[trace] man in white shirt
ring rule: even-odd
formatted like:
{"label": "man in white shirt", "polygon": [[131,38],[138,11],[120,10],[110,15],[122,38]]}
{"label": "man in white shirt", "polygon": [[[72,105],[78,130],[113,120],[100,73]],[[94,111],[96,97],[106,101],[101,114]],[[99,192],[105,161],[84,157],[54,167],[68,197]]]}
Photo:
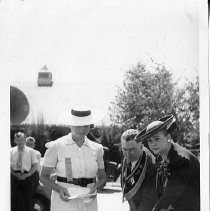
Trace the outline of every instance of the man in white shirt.
{"label": "man in white shirt", "polygon": [[37,150],[34,149],[35,147],[36,140],[32,137],[27,137],[26,140],[26,146],[30,147],[31,148],[35,151],[37,158],[38,161],[37,166],[37,171],[32,175],[33,191],[34,192],[35,192],[39,184],[39,173],[41,169],[40,163],[41,159],[41,153]]}
{"label": "man in white shirt", "polygon": [[38,162],[37,166],[38,170],[39,173],[40,171],[40,167],[41,169],[40,165],[41,157],[41,153],[37,150],[35,150],[36,142],[35,138],[31,137],[27,137],[26,140],[26,146],[30,147],[30,148],[34,149],[35,152],[37,157]]}
{"label": "man in white shirt", "polygon": [[34,150],[26,146],[25,145],[26,141],[24,132],[17,132],[14,136],[14,141],[17,146],[13,147],[10,151],[11,163],[11,211],[32,211],[33,209],[33,197],[32,180],[32,176],[37,170],[37,158],[35,153]]}

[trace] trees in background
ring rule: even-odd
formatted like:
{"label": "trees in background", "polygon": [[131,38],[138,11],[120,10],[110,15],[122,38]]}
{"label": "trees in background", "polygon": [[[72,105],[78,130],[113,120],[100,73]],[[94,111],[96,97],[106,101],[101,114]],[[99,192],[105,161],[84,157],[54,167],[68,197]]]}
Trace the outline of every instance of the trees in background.
{"label": "trees in background", "polygon": [[[97,140],[100,138],[101,143],[110,150],[109,159],[118,163],[120,162],[120,149],[119,151],[120,138],[123,131],[130,128],[136,128],[140,130],[152,121],[160,118],[168,114],[172,114],[176,117],[180,130],[179,137],[177,137],[179,142],[189,148],[199,148],[199,81],[197,76],[195,82],[189,81],[181,88],[177,86],[177,84],[172,81],[172,73],[163,65],[152,63],[153,64],[149,67],[143,64],[139,64],[135,67],[125,73],[123,83],[123,87],[118,87],[114,102],[111,103],[109,110],[110,117],[112,124],[108,126],[102,125],[90,131]],[[18,129],[24,129],[27,135],[31,135],[37,140],[36,147],[44,156],[45,149],[45,143],[51,140],[54,140],[69,133],[71,129],[67,126],[61,125],[45,125],[42,113],[39,113],[37,124],[15,125],[11,126],[11,146],[14,146],[13,139],[14,131]]]}
{"label": "trees in background", "polygon": [[200,145],[199,144],[200,138],[199,117],[199,111],[200,113],[199,104],[199,78],[197,77],[195,81],[196,82],[188,81],[183,88],[177,90],[177,91],[174,95],[174,108],[178,122],[180,126],[180,142],[190,148],[195,148]]}
{"label": "trees in background", "polygon": [[164,66],[156,66],[153,70],[153,72],[148,71],[145,65],[139,64],[137,66],[127,72],[126,73],[123,82],[123,88],[118,88],[115,100],[110,107],[109,111],[111,120],[115,124],[120,125],[124,128],[137,128],[141,129],[149,122],[154,119],[162,116],[165,114],[172,112],[172,108],[173,100],[172,96],[174,92],[174,84],[172,83],[171,74]]}
{"label": "trees in background", "polygon": [[194,146],[199,143],[199,82],[197,78],[195,83],[190,81],[187,82],[183,88],[179,88],[176,83],[172,82],[172,73],[166,69],[164,65],[153,63],[150,68],[143,64],[139,64],[135,67],[125,73],[123,83],[123,87],[118,87],[114,102],[112,102],[109,111],[110,117],[112,124],[122,128],[124,130],[130,128],[136,128],[140,130],[152,121],[156,120],[168,114],[173,114],[177,119],[180,126],[180,135],[178,139],[179,142],[184,145]]}

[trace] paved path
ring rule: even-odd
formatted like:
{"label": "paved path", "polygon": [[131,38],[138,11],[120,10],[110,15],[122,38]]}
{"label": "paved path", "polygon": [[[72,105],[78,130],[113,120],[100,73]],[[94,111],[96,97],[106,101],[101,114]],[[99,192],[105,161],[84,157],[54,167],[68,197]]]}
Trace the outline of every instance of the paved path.
{"label": "paved path", "polygon": [[99,211],[129,211],[129,207],[127,202],[122,203],[122,195],[121,188],[119,183],[113,183],[109,182],[104,189],[104,190],[99,193],[98,194],[98,205]]}

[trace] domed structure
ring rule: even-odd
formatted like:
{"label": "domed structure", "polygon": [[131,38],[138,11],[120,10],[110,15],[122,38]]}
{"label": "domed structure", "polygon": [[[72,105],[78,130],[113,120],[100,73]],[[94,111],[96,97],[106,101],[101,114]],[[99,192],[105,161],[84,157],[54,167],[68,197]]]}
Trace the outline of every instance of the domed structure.
{"label": "domed structure", "polygon": [[10,86],[10,120],[11,124],[15,124],[23,122],[25,120],[29,113],[30,108],[28,100],[24,93],[19,89],[13,86]]}

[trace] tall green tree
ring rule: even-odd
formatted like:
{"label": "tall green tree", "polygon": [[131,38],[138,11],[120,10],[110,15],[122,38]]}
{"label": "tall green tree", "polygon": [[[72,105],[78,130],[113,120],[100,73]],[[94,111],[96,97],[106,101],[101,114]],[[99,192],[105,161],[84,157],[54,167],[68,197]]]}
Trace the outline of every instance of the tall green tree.
{"label": "tall green tree", "polygon": [[117,93],[115,97],[115,101],[111,105],[109,109],[110,118],[113,124],[121,125],[125,128],[137,128],[141,129],[152,120],[162,117],[162,116],[170,113],[173,111],[172,104],[173,102],[174,84],[172,81],[172,74],[166,69],[164,65],[157,64],[153,64],[153,69],[148,70],[146,66],[142,64],[138,64],[137,66],[126,72],[123,82],[123,88],[118,87]]}
{"label": "tall green tree", "polygon": [[200,139],[199,136],[200,132],[199,131],[199,113],[200,109],[199,102],[199,79],[200,78],[196,77],[195,81],[187,81],[187,82],[184,87],[177,90],[174,97],[174,109],[177,116],[178,122],[180,126],[180,131],[181,137],[180,139],[182,140],[183,144],[188,144],[192,146],[192,147],[198,144]]}
{"label": "tall green tree", "polygon": [[143,129],[147,124],[164,116],[164,115],[173,114],[176,118],[180,128],[179,137],[175,132],[174,137],[183,145],[194,147],[199,144],[199,81],[197,76],[196,81],[187,81],[184,87],[181,88],[177,87],[177,84],[172,82],[172,73],[166,69],[164,65],[153,63],[148,71],[148,66],[140,64],[125,73],[122,87],[118,87],[114,102],[112,102],[109,111],[110,117],[112,124],[120,126],[124,130],[128,128],[132,128]]}

